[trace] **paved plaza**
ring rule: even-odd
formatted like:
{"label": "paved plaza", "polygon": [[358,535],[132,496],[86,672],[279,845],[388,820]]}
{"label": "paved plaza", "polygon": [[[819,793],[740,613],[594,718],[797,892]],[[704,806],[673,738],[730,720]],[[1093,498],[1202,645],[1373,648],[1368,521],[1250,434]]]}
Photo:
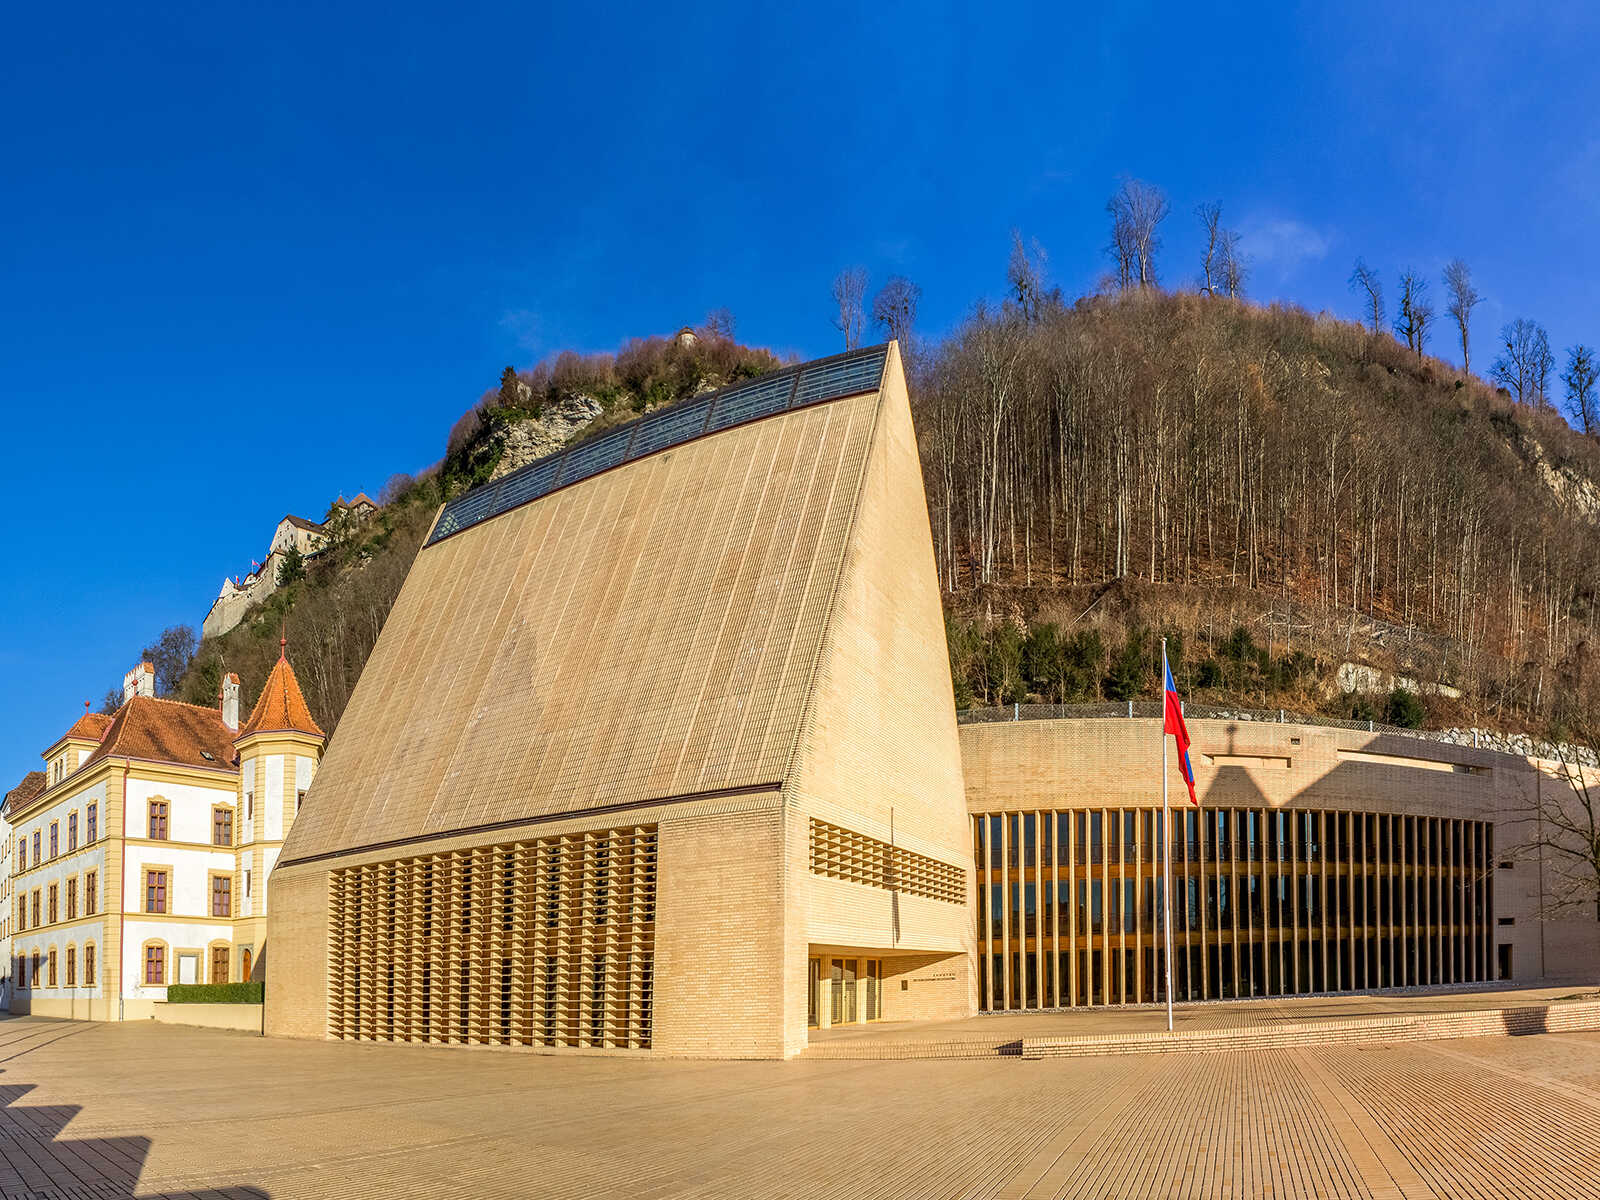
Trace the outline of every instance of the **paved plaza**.
{"label": "paved plaza", "polygon": [[647,1200],[687,1197],[1009,1197],[1600,1197],[1600,1034],[1541,1035],[1379,1046],[1030,1061],[1016,1059],[719,1063],[277,1040],[149,1023],[87,1024],[20,1018],[1,1021],[0,1195],[68,1197],[187,1195],[292,1197],[443,1196],[610,1197]]}

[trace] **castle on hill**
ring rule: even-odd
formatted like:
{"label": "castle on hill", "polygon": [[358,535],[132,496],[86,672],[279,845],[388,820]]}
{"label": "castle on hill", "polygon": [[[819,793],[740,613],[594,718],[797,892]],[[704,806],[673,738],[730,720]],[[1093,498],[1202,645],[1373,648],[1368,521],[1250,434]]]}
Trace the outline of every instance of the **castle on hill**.
{"label": "castle on hill", "polygon": [[365,521],[380,507],[363,492],[348,502],[341,495],[331,507],[321,523],[291,514],[284,515],[276,527],[264,561],[252,564],[252,571],[243,577],[225,577],[217,596],[202,623],[202,637],[218,637],[234,628],[250,608],[262,602],[277,589],[282,564],[297,554],[303,561],[314,558],[327,547],[335,525],[347,521]]}

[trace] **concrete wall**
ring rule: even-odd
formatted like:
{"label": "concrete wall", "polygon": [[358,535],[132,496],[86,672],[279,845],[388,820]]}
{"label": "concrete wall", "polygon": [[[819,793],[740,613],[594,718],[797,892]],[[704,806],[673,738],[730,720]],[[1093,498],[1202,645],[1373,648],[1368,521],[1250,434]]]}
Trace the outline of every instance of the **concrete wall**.
{"label": "concrete wall", "polygon": [[323,1038],[327,1035],[328,973],[327,951],[328,897],[327,864],[316,863],[274,872],[268,881],[272,910],[268,925],[271,953],[256,952],[267,983],[263,1031],[270,1036]]}
{"label": "concrete wall", "polygon": [[163,1001],[153,1004],[151,1017],[159,1023],[221,1029],[229,1029],[258,1033],[262,1031],[264,1006],[260,1004],[230,1003],[172,1003]]}

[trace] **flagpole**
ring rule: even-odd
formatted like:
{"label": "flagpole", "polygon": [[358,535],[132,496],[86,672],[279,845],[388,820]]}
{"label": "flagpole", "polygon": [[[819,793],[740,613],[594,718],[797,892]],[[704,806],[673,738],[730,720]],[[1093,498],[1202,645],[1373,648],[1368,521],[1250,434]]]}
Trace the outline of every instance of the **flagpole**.
{"label": "flagpole", "polygon": [[[1162,762],[1163,839],[1162,856],[1164,867],[1164,890],[1165,968],[1167,1027],[1169,1034],[1173,1029],[1173,983],[1172,878],[1171,861],[1173,841],[1168,793],[1168,772],[1166,724],[1164,717],[1161,724]],[[1162,637],[1162,668],[1161,683],[1164,713],[1168,670],[1166,638]]]}

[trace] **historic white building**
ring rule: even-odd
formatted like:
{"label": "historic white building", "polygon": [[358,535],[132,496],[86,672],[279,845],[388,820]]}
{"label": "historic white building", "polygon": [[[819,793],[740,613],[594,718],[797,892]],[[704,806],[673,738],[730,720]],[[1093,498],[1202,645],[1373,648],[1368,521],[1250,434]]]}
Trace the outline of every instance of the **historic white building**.
{"label": "historic white building", "polygon": [[5,815],[15,832],[7,916],[11,932],[12,1011],[105,1020],[145,1017],[173,983],[217,983],[259,979],[265,939],[266,880],[319,761],[324,735],[313,721],[286,657],[280,656],[247,720],[240,724],[238,679],[227,676],[216,709],[155,698],[151,665],[144,662],[125,678],[123,704],[114,715],[86,714],[45,752],[47,769],[8,794]]}

